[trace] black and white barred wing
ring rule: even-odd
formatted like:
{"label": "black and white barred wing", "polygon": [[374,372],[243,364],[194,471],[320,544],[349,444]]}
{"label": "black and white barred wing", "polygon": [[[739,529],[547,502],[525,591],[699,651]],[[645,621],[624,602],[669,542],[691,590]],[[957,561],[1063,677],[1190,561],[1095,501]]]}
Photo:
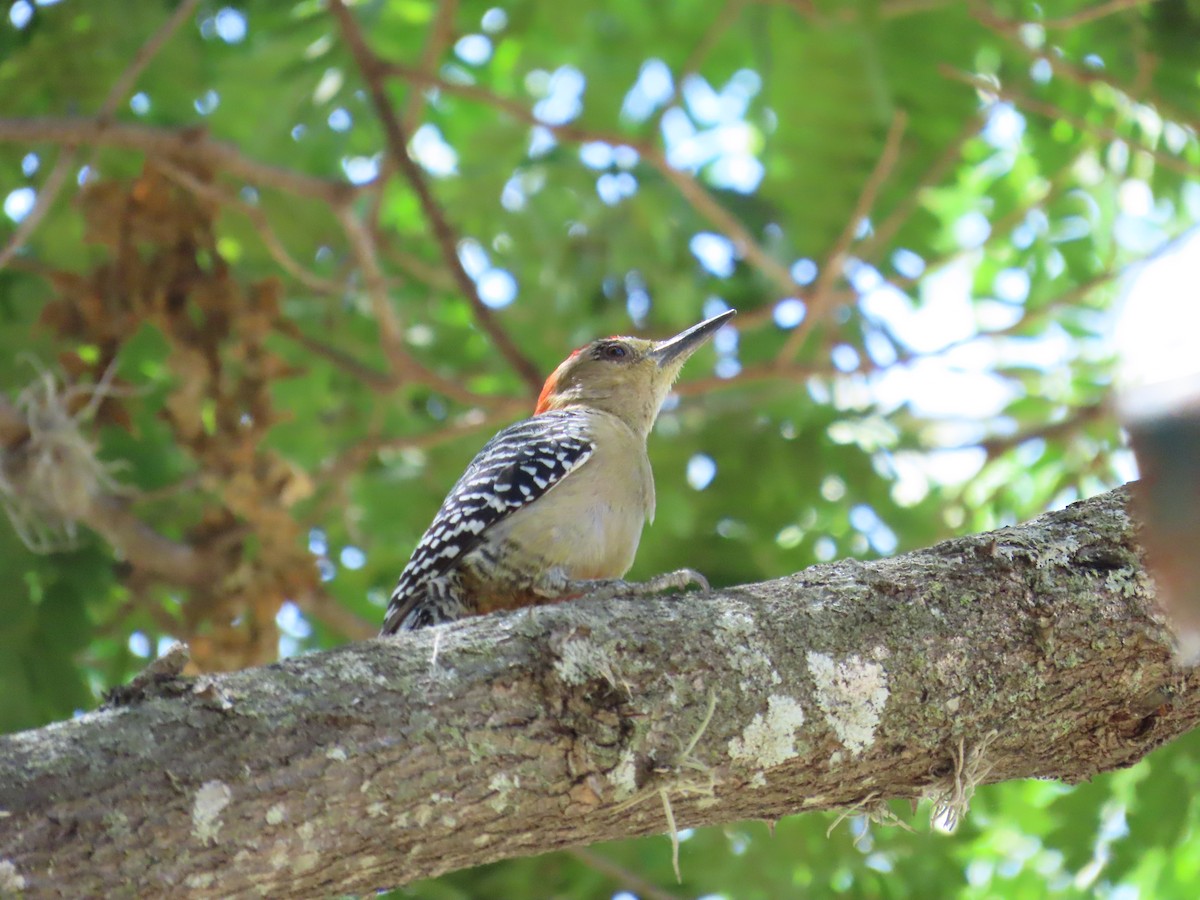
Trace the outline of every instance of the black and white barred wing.
{"label": "black and white barred wing", "polygon": [[488,529],[513,512],[538,499],[591,457],[595,447],[589,438],[587,413],[567,410],[546,413],[514,424],[498,433],[481,450],[448,495],[402,573],[390,600],[381,635],[429,624],[421,619],[420,603],[427,598],[429,584],[447,573],[458,559],[479,545]]}

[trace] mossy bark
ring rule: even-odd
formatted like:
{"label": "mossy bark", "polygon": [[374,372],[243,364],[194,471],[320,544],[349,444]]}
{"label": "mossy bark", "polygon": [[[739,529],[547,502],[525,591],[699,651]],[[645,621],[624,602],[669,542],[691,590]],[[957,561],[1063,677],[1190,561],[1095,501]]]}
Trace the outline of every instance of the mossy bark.
{"label": "mossy bark", "polygon": [[1200,721],[1200,695],[1195,678],[1173,662],[1170,635],[1154,608],[1152,584],[1144,571],[1122,489],[1016,527],[948,542],[889,560],[819,566],[781,580],[668,599],[566,604],[477,619],[217,677],[165,682],[124,705],[0,740],[0,892],[118,896],[151,893],[204,897],[256,892],[275,897],[360,893],[502,858],[664,831],[664,794],[679,828],[926,796],[961,801],[965,781],[1047,776],[1075,781],[1130,764]]}

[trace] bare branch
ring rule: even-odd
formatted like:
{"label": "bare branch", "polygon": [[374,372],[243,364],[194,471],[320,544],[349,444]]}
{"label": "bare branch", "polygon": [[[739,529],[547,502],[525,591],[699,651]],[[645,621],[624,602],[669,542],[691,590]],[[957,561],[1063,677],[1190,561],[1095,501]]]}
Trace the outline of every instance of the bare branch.
{"label": "bare branch", "polygon": [[396,246],[396,242],[378,233],[377,220],[369,213],[367,219],[374,241],[382,256],[407,278],[415,280],[441,291],[449,292],[455,290],[455,283],[452,276],[441,266],[428,262],[412,253],[403,250]]}
{"label": "bare branch", "polygon": [[133,514],[125,501],[115,496],[102,494],[94,497],[90,509],[80,521],[99,534],[118,551],[119,555],[136,568],[160,577],[173,584],[186,585],[210,584],[213,576],[212,562],[191,546],[171,540],[152,529]]}
{"label": "bare branch", "polygon": [[792,278],[787,267],[772,257],[739,219],[722,206],[694,176],[671,166],[663,152],[656,144],[630,135],[585,127],[571,123],[553,124],[542,122],[525,104],[495,94],[483,87],[447,82],[400,63],[386,63],[386,70],[403,79],[436,85],[440,91],[482,103],[503,111],[517,121],[545,129],[561,140],[580,142],[601,142],[616,146],[627,146],[635,150],[643,160],[674,185],[687,202],[718,231],[725,235],[736,247],[739,254],[760,271],[783,296],[801,296],[801,289]]}
{"label": "bare branch", "polygon": [[324,359],[372,390],[381,393],[388,393],[394,390],[400,383],[398,379],[388,374],[380,372],[363,363],[356,357],[325,342],[305,334],[292,320],[282,319],[276,325],[277,330],[306,349],[314,355]]}
{"label": "bare branch", "polygon": [[690,76],[698,73],[704,62],[720,40],[738,19],[749,0],[725,0],[719,13],[713,18],[708,27],[687,58],[672,85],[670,96],[661,105],[655,115],[650,118],[644,130],[647,135],[655,135],[659,130],[663,117],[667,111],[679,102],[681,95],[683,82]]}
{"label": "bare branch", "polygon": [[[1008,326],[984,331],[951,341],[936,350],[918,353],[907,350],[902,347],[898,348],[900,365],[915,359],[925,359],[943,356],[961,347],[983,340],[996,340],[1028,329],[1041,321],[1059,314],[1065,309],[1074,308],[1092,292],[1113,283],[1126,269],[1114,269],[1099,274],[1085,281],[1032,309],[1027,309],[1020,319]],[[1178,238],[1166,242],[1133,264],[1140,264],[1157,257],[1178,243]]]}
{"label": "bare branch", "polygon": [[385,73],[404,81],[436,88],[442,94],[461,97],[503,111],[515,121],[546,129],[560,139],[580,142],[599,141],[614,145],[628,145],[642,153],[649,144],[633,136],[620,133],[583,127],[569,123],[561,124],[552,124],[541,121],[525,103],[495,93],[481,86],[447,81],[435,74],[401,62],[379,60],[378,64]]}
{"label": "bare branch", "polygon": [[[455,35],[454,20],[458,10],[458,0],[439,0],[418,65],[421,72],[431,77],[435,73],[440,59],[453,40]],[[425,92],[413,88],[407,100],[401,120],[406,133],[412,133],[424,112],[426,102]]]}
{"label": "bare branch", "polygon": [[1061,30],[1075,28],[1109,16],[1117,14],[1133,9],[1149,5],[1157,0],[1108,0],[1097,5],[1063,17],[1045,20],[1041,23],[1043,27],[1049,30]]}
{"label": "bare branch", "polygon": [[[1046,207],[1076,183],[1077,176],[1072,165],[1068,165],[1051,177],[1044,191],[1030,198],[1026,203],[1014,207],[1002,217],[990,222],[989,240],[994,240],[1008,234],[1027,219],[1032,211]],[[968,258],[977,251],[973,248],[961,248],[949,252],[938,258],[924,260],[924,266],[921,272],[910,276],[893,276],[888,280],[891,285],[902,290],[919,282],[926,273],[954,265],[958,261]]]}
{"label": "bare branch", "polygon": [[878,193],[891,173],[899,157],[901,144],[907,123],[907,114],[902,110],[897,110],[894,115],[878,160],[863,187],[851,215],[820,268],[819,276],[807,304],[805,319],[788,337],[778,355],[779,360],[794,359],[812,329],[826,318],[835,296],[833,288],[838,278],[842,276],[845,263],[856,233],[862,222],[870,213],[875,203]]}
{"label": "bare branch", "polygon": [[[454,37],[454,20],[458,7],[458,0],[440,0],[423,49],[419,65],[420,71],[432,77],[439,60]],[[379,226],[379,218],[387,186],[395,169],[390,157],[384,156],[379,168],[379,173],[372,183],[370,201],[364,219],[375,243],[386,255],[390,249],[390,239],[383,234]],[[425,91],[413,88],[409,94],[401,120],[406,133],[414,131],[424,112],[427,100]],[[447,289],[453,290],[452,279],[441,278],[441,284],[448,284]],[[428,277],[423,277],[427,284],[439,283]],[[445,275],[444,269],[437,269],[439,275]]]}
{"label": "bare branch", "polygon": [[299,283],[319,294],[342,294],[348,289],[346,285],[314,274],[295,260],[279,238],[264,211],[257,205],[246,202],[222,186],[202,180],[164,157],[155,159],[155,166],[174,182],[195,194],[217,204],[230,207],[249,219],[270,255],[283,270],[294,277]]}
{"label": "bare branch", "polygon": [[722,389],[743,387],[750,383],[766,381],[796,381],[815,375],[829,375],[831,371],[804,364],[792,363],[781,364],[775,361],[769,361],[745,367],[733,378],[724,378],[716,375],[694,378],[676,384],[672,392],[680,396],[703,395]]}
{"label": "bare branch", "polygon": [[399,373],[408,367],[408,354],[404,346],[403,329],[387,291],[386,280],[379,263],[373,233],[356,217],[349,205],[341,205],[335,212],[349,241],[350,247],[363,277],[364,287],[380,332],[380,343],[394,373]]}
{"label": "bare branch", "polygon": [[157,156],[165,155],[191,159],[252,183],[334,205],[342,204],[362,189],[344,181],[323,179],[249,159],[235,145],[211,139],[205,129],[194,127],[171,129],[140,124],[107,121],[99,118],[45,118],[32,119],[0,119],[0,143],[28,144],[42,142],[69,145],[97,145],[138,151]]}
{"label": "bare branch", "polygon": [[297,606],[308,616],[323,623],[349,640],[355,641],[368,639],[377,635],[379,630],[378,626],[363,619],[347,609],[335,598],[316,588],[301,593],[293,598]]}
{"label": "bare branch", "polygon": [[[834,5],[819,5],[809,0],[754,0],[761,5],[779,5],[791,7],[799,14],[818,23],[824,23],[834,21],[845,23],[860,22],[864,17],[864,8],[853,5],[840,4]],[[960,0],[884,0],[875,7],[871,7],[869,15],[884,20],[895,19],[932,12],[957,5]]]}
{"label": "bare branch", "polygon": [[535,366],[527,359],[482,300],[474,281],[466,271],[458,254],[458,240],[441,208],[432,194],[420,168],[408,155],[407,136],[386,92],[383,81],[386,69],[367,45],[361,30],[342,0],[330,0],[329,9],[338,22],[345,40],[360,69],[384,131],[389,158],[409,182],[430,224],[446,265],[454,277],[460,291],[471,305],[478,323],[534,395],[539,391],[543,380]]}
{"label": "bare branch", "polygon": [[949,79],[963,83],[986,95],[1010,102],[1022,110],[1056,120],[1064,121],[1083,132],[1095,135],[1109,141],[1120,141],[1129,145],[1131,151],[1143,153],[1151,157],[1164,168],[1195,178],[1200,177],[1200,168],[1164,151],[1139,143],[1133,138],[1108,125],[1088,121],[1073,114],[1052,103],[1031,97],[1016,90],[999,85],[995,81],[963,72],[944,64],[939,66],[939,72]]}
{"label": "bare branch", "polygon": [[678,895],[665,890],[622,866],[600,853],[584,848],[576,848],[569,851],[570,855],[589,867],[611,879],[622,888],[636,896],[653,900],[679,900]]}
{"label": "bare branch", "polygon": [[494,430],[511,421],[523,411],[528,411],[528,405],[524,398],[497,398],[497,402],[486,413],[481,410],[474,410],[443,427],[419,434],[387,437],[378,435],[361,440],[322,463],[320,470],[320,482],[330,488],[324,502],[317,504],[311,515],[311,521],[319,522],[326,513],[340,503],[347,480],[358,473],[380,452],[410,449],[429,449],[481,431]]}
{"label": "bare branch", "polygon": [[199,0],[181,0],[169,17],[136,52],[129,65],[113,84],[99,111],[99,117],[104,118],[111,116],[136,83],[149,64],[158,54],[175,33],[191,18],[199,4]]}
{"label": "bare branch", "polygon": [[655,167],[706,220],[733,243],[738,253],[765,276],[783,296],[802,296],[802,289],[792,277],[788,267],[773,257],[738,218],[717,201],[699,181],[688,173],[671,166],[662,151],[656,147],[638,148],[646,162]]}
{"label": "bare branch", "polygon": [[54,165],[38,193],[34,205],[16,227],[5,246],[0,251],[0,269],[4,268],[22,248],[52,207],[75,165],[77,153],[73,146],[65,146],[61,151]]}
{"label": "bare branch", "polygon": [[[1030,47],[1021,37],[1022,22],[996,15],[992,9],[981,4],[972,5],[973,16],[986,27],[1007,40],[1010,47],[1030,59],[1044,61],[1056,75],[1087,90],[1098,84],[1108,87],[1116,94],[1153,107],[1164,117],[1200,131],[1200,117],[1151,92],[1153,69],[1157,59],[1153,53],[1141,52],[1136,53],[1137,70],[1133,80],[1120,81],[1101,69],[1088,68],[1071,62],[1058,52],[1046,52],[1046,47]],[[1120,108],[1113,108],[1114,119],[1121,114]]]}
{"label": "bare branch", "polygon": [[1041,439],[1051,441],[1061,440],[1074,434],[1095,421],[1114,416],[1114,411],[1110,402],[1103,401],[1074,409],[1067,417],[1059,421],[1044,424],[1008,435],[994,436],[968,446],[978,446],[985,450],[988,461],[992,460],[1030,440]]}
{"label": "bare branch", "polygon": [[385,277],[380,266],[372,232],[354,214],[350,206],[340,206],[335,211],[349,239],[352,250],[363,273],[366,292],[380,330],[380,342],[397,384],[410,380],[422,383],[452,399],[468,405],[492,406],[496,401],[493,396],[477,394],[465,388],[456,380],[444,377],[421,363],[408,351],[399,319],[387,293]]}
{"label": "bare branch", "polygon": [[[174,34],[192,15],[200,0],[183,0],[169,17],[139,49],[132,60],[111,87],[98,112],[98,119],[108,120],[151,61]],[[0,269],[3,269],[29,238],[51,208],[75,165],[78,153],[75,146],[67,144],[63,149],[37,196],[33,207],[18,225],[5,247],[0,250]]]}
{"label": "bare branch", "polygon": [[982,123],[982,116],[974,115],[966,120],[960,132],[948,143],[939,156],[908,193],[888,215],[875,225],[873,233],[862,242],[858,251],[864,259],[878,261],[878,255],[891,246],[896,234],[910,218],[920,202],[925,191],[929,188],[940,184],[960,158],[964,144],[978,133]]}

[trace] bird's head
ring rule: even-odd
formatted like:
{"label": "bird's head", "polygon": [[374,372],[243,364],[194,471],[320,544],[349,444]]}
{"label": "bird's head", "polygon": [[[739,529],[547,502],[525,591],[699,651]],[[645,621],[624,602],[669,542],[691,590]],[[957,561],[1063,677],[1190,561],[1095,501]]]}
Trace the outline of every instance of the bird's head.
{"label": "bird's head", "polygon": [[590,407],[612,413],[622,419],[637,433],[648,434],[661,406],[687,359],[737,312],[731,309],[702,322],[668,339],[655,341],[633,337],[617,336],[596,340],[574,351],[547,379],[538,400],[535,414],[576,406]]}

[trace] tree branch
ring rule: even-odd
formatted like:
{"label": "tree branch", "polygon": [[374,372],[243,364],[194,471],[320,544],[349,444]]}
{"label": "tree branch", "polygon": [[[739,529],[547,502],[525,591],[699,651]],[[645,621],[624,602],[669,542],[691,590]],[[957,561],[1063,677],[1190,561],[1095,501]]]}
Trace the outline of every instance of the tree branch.
{"label": "tree branch", "polygon": [[[454,21],[458,8],[458,0],[439,0],[437,10],[431,23],[421,55],[420,70],[431,75],[435,72],[439,61],[455,37]],[[384,250],[389,242],[380,227],[380,216],[388,184],[395,170],[395,164],[385,155],[380,164],[377,177],[373,181],[370,199],[363,218],[376,246]],[[417,128],[427,106],[427,97],[425,91],[414,88],[409,92],[401,119],[405,133],[410,133]],[[439,274],[447,274],[442,270],[438,270]]]}
{"label": "tree branch", "polygon": [[285,192],[335,205],[345,202],[362,188],[343,181],[320,178],[247,158],[235,145],[211,139],[205,129],[196,127],[170,128],[111,121],[104,118],[41,117],[34,119],[0,119],[0,143],[28,144],[42,142],[71,145],[82,144],[114,147],[158,155],[176,155],[201,162],[224,174]]}
{"label": "tree branch", "polygon": [[1088,121],[1054,104],[1000,85],[992,80],[957,70],[944,63],[938,66],[939,72],[948,79],[966,84],[982,94],[1009,102],[1023,112],[1030,112],[1055,121],[1064,121],[1081,131],[1109,141],[1119,141],[1128,143],[1132,150],[1146,154],[1164,168],[1194,178],[1200,176],[1200,168],[1170,153],[1142,143],[1132,136],[1123,134],[1115,128],[1102,123]]}
{"label": "tree branch", "polygon": [[664,114],[680,102],[684,82],[694,75],[698,75],[704,62],[722,38],[726,36],[733,25],[738,20],[749,0],[724,0],[720,11],[709,23],[707,28],[688,56],[674,78],[670,94],[654,114],[647,121],[643,129],[645,134],[652,136],[659,132]]}
{"label": "tree branch", "polygon": [[265,248],[278,265],[301,284],[318,294],[340,295],[347,290],[347,285],[314,274],[295,260],[275,231],[269,218],[260,206],[244,201],[232,191],[217,183],[203,180],[165,157],[159,157],[154,164],[166,177],[192,193],[217,205],[230,207],[247,218],[258,234]]}
{"label": "tree branch", "polygon": [[257,892],[277,897],[360,893],[502,858],[664,831],[664,793],[680,827],[854,806],[884,798],[930,798],[959,807],[977,782],[1042,776],[1076,781],[1131,763],[1200,721],[1200,687],[1194,674],[1175,665],[1120,489],[1018,526],[878,562],[842,561],[775,581],[671,599],[569,603],[480,618],[222,676],[162,682],[127,703],[38,730],[0,738],[0,873],[9,889],[94,895],[169,891],[203,897]]}
{"label": "tree branch", "polygon": [[357,217],[349,206],[340,206],[334,211],[347,236],[351,250],[363,275],[364,288],[380,331],[380,345],[388,361],[392,380],[398,385],[407,380],[420,382],[454,400],[469,405],[491,406],[494,401],[493,397],[476,393],[463,386],[455,378],[445,377],[422,363],[407,350],[400,320],[388,294],[386,278],[380,264],[372,230]]}
{"label": "tree branch", "polygon": [[776,356],[780,363],[795,358],[814,327],[826,320],[835,299],[834,285],[842,275],[849,251],[861,222],[870,214],[880,190],[892,171],[899,157],[901,143],[907,124],[907,113],[902,110],[895,110],[880,156],[861,190],[854,209],[843,230],[826,256],[814,288],[809,297],[804,321],[792,331]]}
{"label": "tree branch", "polygon": [[444,213],[433,196],[419,167],[409,156],[407,134],[383,86],[386,68],[369,47],[356,20],[341,0],[330,0],[329,8],[341,28],[343,37],[360,69],[385,135],[388,157],[409,182],[432,229],[446,265],[450,270],[461,293],[471,305],[477,322],[534,395],[541,389],[543,379],[537,369],[512,340],[480,297],[475,282],[467,272],[458,254],[458,241]]}
{"label": "tree branch", "polygon": [[[149,64],[175,33],[192,16],[200,0],[182,0],[175,10],[139,49],[129,64],[110,88],[98,112],[98,118],[108,121]],[[38,194],[34,206],[18,225],[5,247],[0,250],[0,269],[3,269],[29,238],[54,203],[76,161],[77,149],[73,144],[63,148],[54,166]]]}
{"label": "tree branch", "polygon": [[577,848],[570,851],[571,855],[594,870],[610,878],[625,890],[647,900],[679,900],[678,896],[657,886],[600,854],[583,848]]}
{"label": "tree branch", "polygon": [[783,297],[791,296],[804,297],[804,292],[792,276],[788,267],[774,257],[741,220],[718,201],[700,181],[689,173],[671,166],[664,153],[656,146],[636,147],[648,164],[655,168],[666,180],[672,184],[689,204],[718,231],[733,243],[738,253],[770,280]]}
{"label": "tree branch", "polygon": [[877,263],[881,253],[892,248],[895,235],[911,217],[924,197],[928,189],[939,185],[961,159],[964,145],[981,130],[983,122],[982,116],[974,115],[966,120],[957,135],[948,142],[939,156],[889,214],[874,225],[873,233],[862,241],[856,251],[863,258]]}
{"label": "tree branch", "polygon": [[1101,401],[1073,409],[1071,413],[1061,420],[1042,424],[1007,435],[996,435],[968,446],[983,448],[989,462],[1026,442],[1039,439],[1049,441],[1066,441],[1092,423],[1115,415],[1111,402]]}
{"label": "tree branch", "polygon": [[0,269],[5,268],[27,242],[51,208],[68,179],[70,172],[76,162],[77,152],[75,146],[67,146],[62,148],[54,164],[37,194],[34,205],[16,227],[6,243],[0,250]]}
{"label": "tree branch", "polygon": [[[65,427],[58,427],[59,437],[37,443],[25,413],[0,395],[0,497],[32,490],[35,496],[29,499],[36,511],[71,524],[81,523],[101,535],[134,567],[176,584],[193,585],[211,583],[214,562],[191,545],[175,541],[157,532],[133,514],[126,499],[108,491],[78,472],[80,464],[76,455],[65,449],[74,446],[70,437],[60,437]],[[24,483],[30,466],[45,468],[46,457],[52,457],[59,475],[65,479],[78,478],[87,488],[58,494],[54,491],[42,492],[46,486],[43,478],[33,487]]]}
{"label": "tree branch", "polygon": [[504,112],[516,121],[547,130],[560,140],[582,143],[596,141],[615,146],[627,146],[636,151],[645,163],[653,168],[675,188],[689,205],[735,245],[739,254],[771,281],[782,296],[803,296],[802,290],[792,277],[787,266],[775,259],[740,219],[721,204],[694,175],[671,166],[660,146],[646,139],[571,123],[556,124],[542,121],[525,104],[476,85],[450,82],[414,67],[395,62],[380,63],[387,73],[414,83],[435,86],[441,92],[484,104]]}
{"label": "tree branch", "polygon": [[[421,55],[419,66],[420,71],[432,75],[436,72],[439,61],[455,37],[455,17],[458,11],[458,0],[439,0]],[[416,128],[425,110],[427,98],[423,90],[413,89],[407,98],[401,120],[404,130],[409,133]]]}
{"label": "tree branch", "polygon": [[1094,6],[1060,18],[1044,20],[1041,24],[1048,30],[1061,30],[1072,29],[1112,15],[1119,14],[1155,2],[1155,0],[1108,0]]}

